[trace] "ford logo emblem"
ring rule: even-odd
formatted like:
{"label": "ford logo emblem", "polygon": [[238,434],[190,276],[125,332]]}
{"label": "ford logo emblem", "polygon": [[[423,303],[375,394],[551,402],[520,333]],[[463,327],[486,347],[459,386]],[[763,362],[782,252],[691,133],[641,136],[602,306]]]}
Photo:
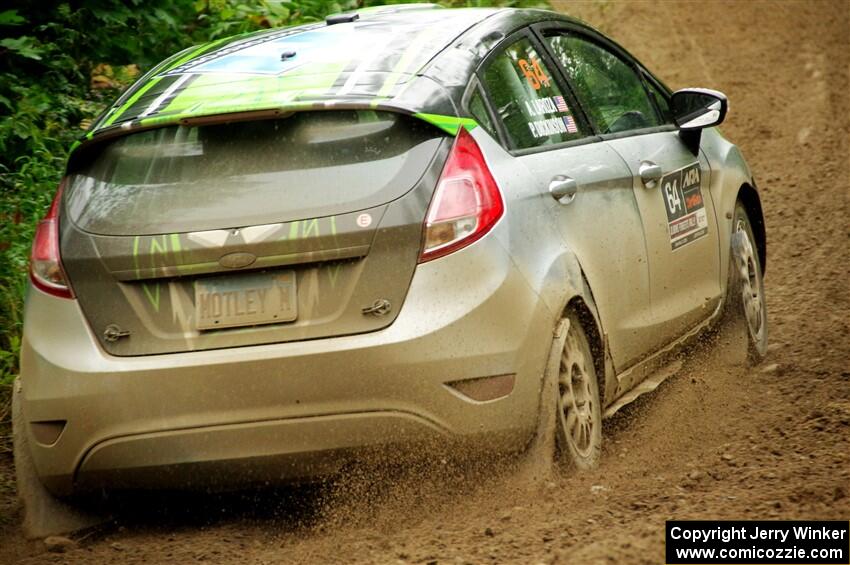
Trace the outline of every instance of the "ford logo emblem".
{"label": "ford logo emblem", "polygon": [[235,269],[247,267],[251,265],[256,261],[257,257],[251,253],[243,252],[233,252],[235,253],[230,253],[223,256],[219,259],[219,264],[223,267],[231,269]]}

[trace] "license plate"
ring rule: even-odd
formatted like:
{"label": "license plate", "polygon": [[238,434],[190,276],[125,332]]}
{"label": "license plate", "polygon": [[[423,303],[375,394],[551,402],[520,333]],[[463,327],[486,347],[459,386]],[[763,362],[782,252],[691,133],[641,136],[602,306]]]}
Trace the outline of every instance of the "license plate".
{"label": "license plate", "polygon": [[197,329],[204,330],[295,321],[297,317],[296,277],[294,271],[235,275],[197,280],[194,282]]}

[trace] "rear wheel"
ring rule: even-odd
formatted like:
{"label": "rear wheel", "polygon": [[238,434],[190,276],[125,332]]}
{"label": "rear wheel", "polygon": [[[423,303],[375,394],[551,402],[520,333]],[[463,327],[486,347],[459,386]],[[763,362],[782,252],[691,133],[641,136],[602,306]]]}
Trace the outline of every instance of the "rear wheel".
{"label": "rear wheel", "polygon": [[12,409],[13,439],[13,449],[18,497],[24,512],[23,530],[29,538],[40,538],[52,535],[72,532],[96,524],[103,520],[78,509],[51,494],[39,479],[30,452],[29,442],[25,429],[25,422],[20,399],[20,384],[17,379],[13,388]]}
{"label": "rear wheel", "polygon": [[601,454],[601,410],[597,375],[589,342],[579,319],[573,312],[568,315],[569,326],[561,356],[558,379],[557,430],[557,444],[562,460],[581,470],[592,469],[597,465]]}
{"label": "rear wheel", "polygon": [[768,325],[762,268],[756,242],[747,212],[740,200],[736,205],[733,218],[731,242],[730,265],[727,294],[727,320],[746,327],[747,350],[747,359],[749,363],[756,364],[765,358],[768,342]]}

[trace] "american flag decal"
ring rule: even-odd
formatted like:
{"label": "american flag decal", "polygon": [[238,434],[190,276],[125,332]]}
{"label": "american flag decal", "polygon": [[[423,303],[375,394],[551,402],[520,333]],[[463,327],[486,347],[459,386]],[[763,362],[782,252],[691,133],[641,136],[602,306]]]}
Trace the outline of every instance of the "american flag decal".
{"label": "american flag decal", "polygon": [[569,109],[565,101],[563,96],[554,96],[553,99],[557,108],[559,112],[564,113],[569,113]]}
{"label": "american flag decal", "polygon": [[566,116],[562,118],[566,127],[568,133],[577,133],[578,131],[576,123],[572,116]]}

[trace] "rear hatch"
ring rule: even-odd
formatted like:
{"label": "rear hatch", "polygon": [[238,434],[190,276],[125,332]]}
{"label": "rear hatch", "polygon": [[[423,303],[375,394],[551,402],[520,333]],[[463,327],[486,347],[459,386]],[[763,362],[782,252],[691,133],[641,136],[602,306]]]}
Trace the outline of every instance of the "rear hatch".
{"label": "rear hatch", "polygon": [[102,346],[113,355],[137,355],[210,349],[328,337],[373,331],[392,324],[404,299],[417,262],[425,213],[450,144],[444,133],[426,123],[399,113],[352,111],[299,112],[279,119],[172,126],[135,133],[103,143],[80,156],[69,175],[61,225],[61,257],[80,305]]}

